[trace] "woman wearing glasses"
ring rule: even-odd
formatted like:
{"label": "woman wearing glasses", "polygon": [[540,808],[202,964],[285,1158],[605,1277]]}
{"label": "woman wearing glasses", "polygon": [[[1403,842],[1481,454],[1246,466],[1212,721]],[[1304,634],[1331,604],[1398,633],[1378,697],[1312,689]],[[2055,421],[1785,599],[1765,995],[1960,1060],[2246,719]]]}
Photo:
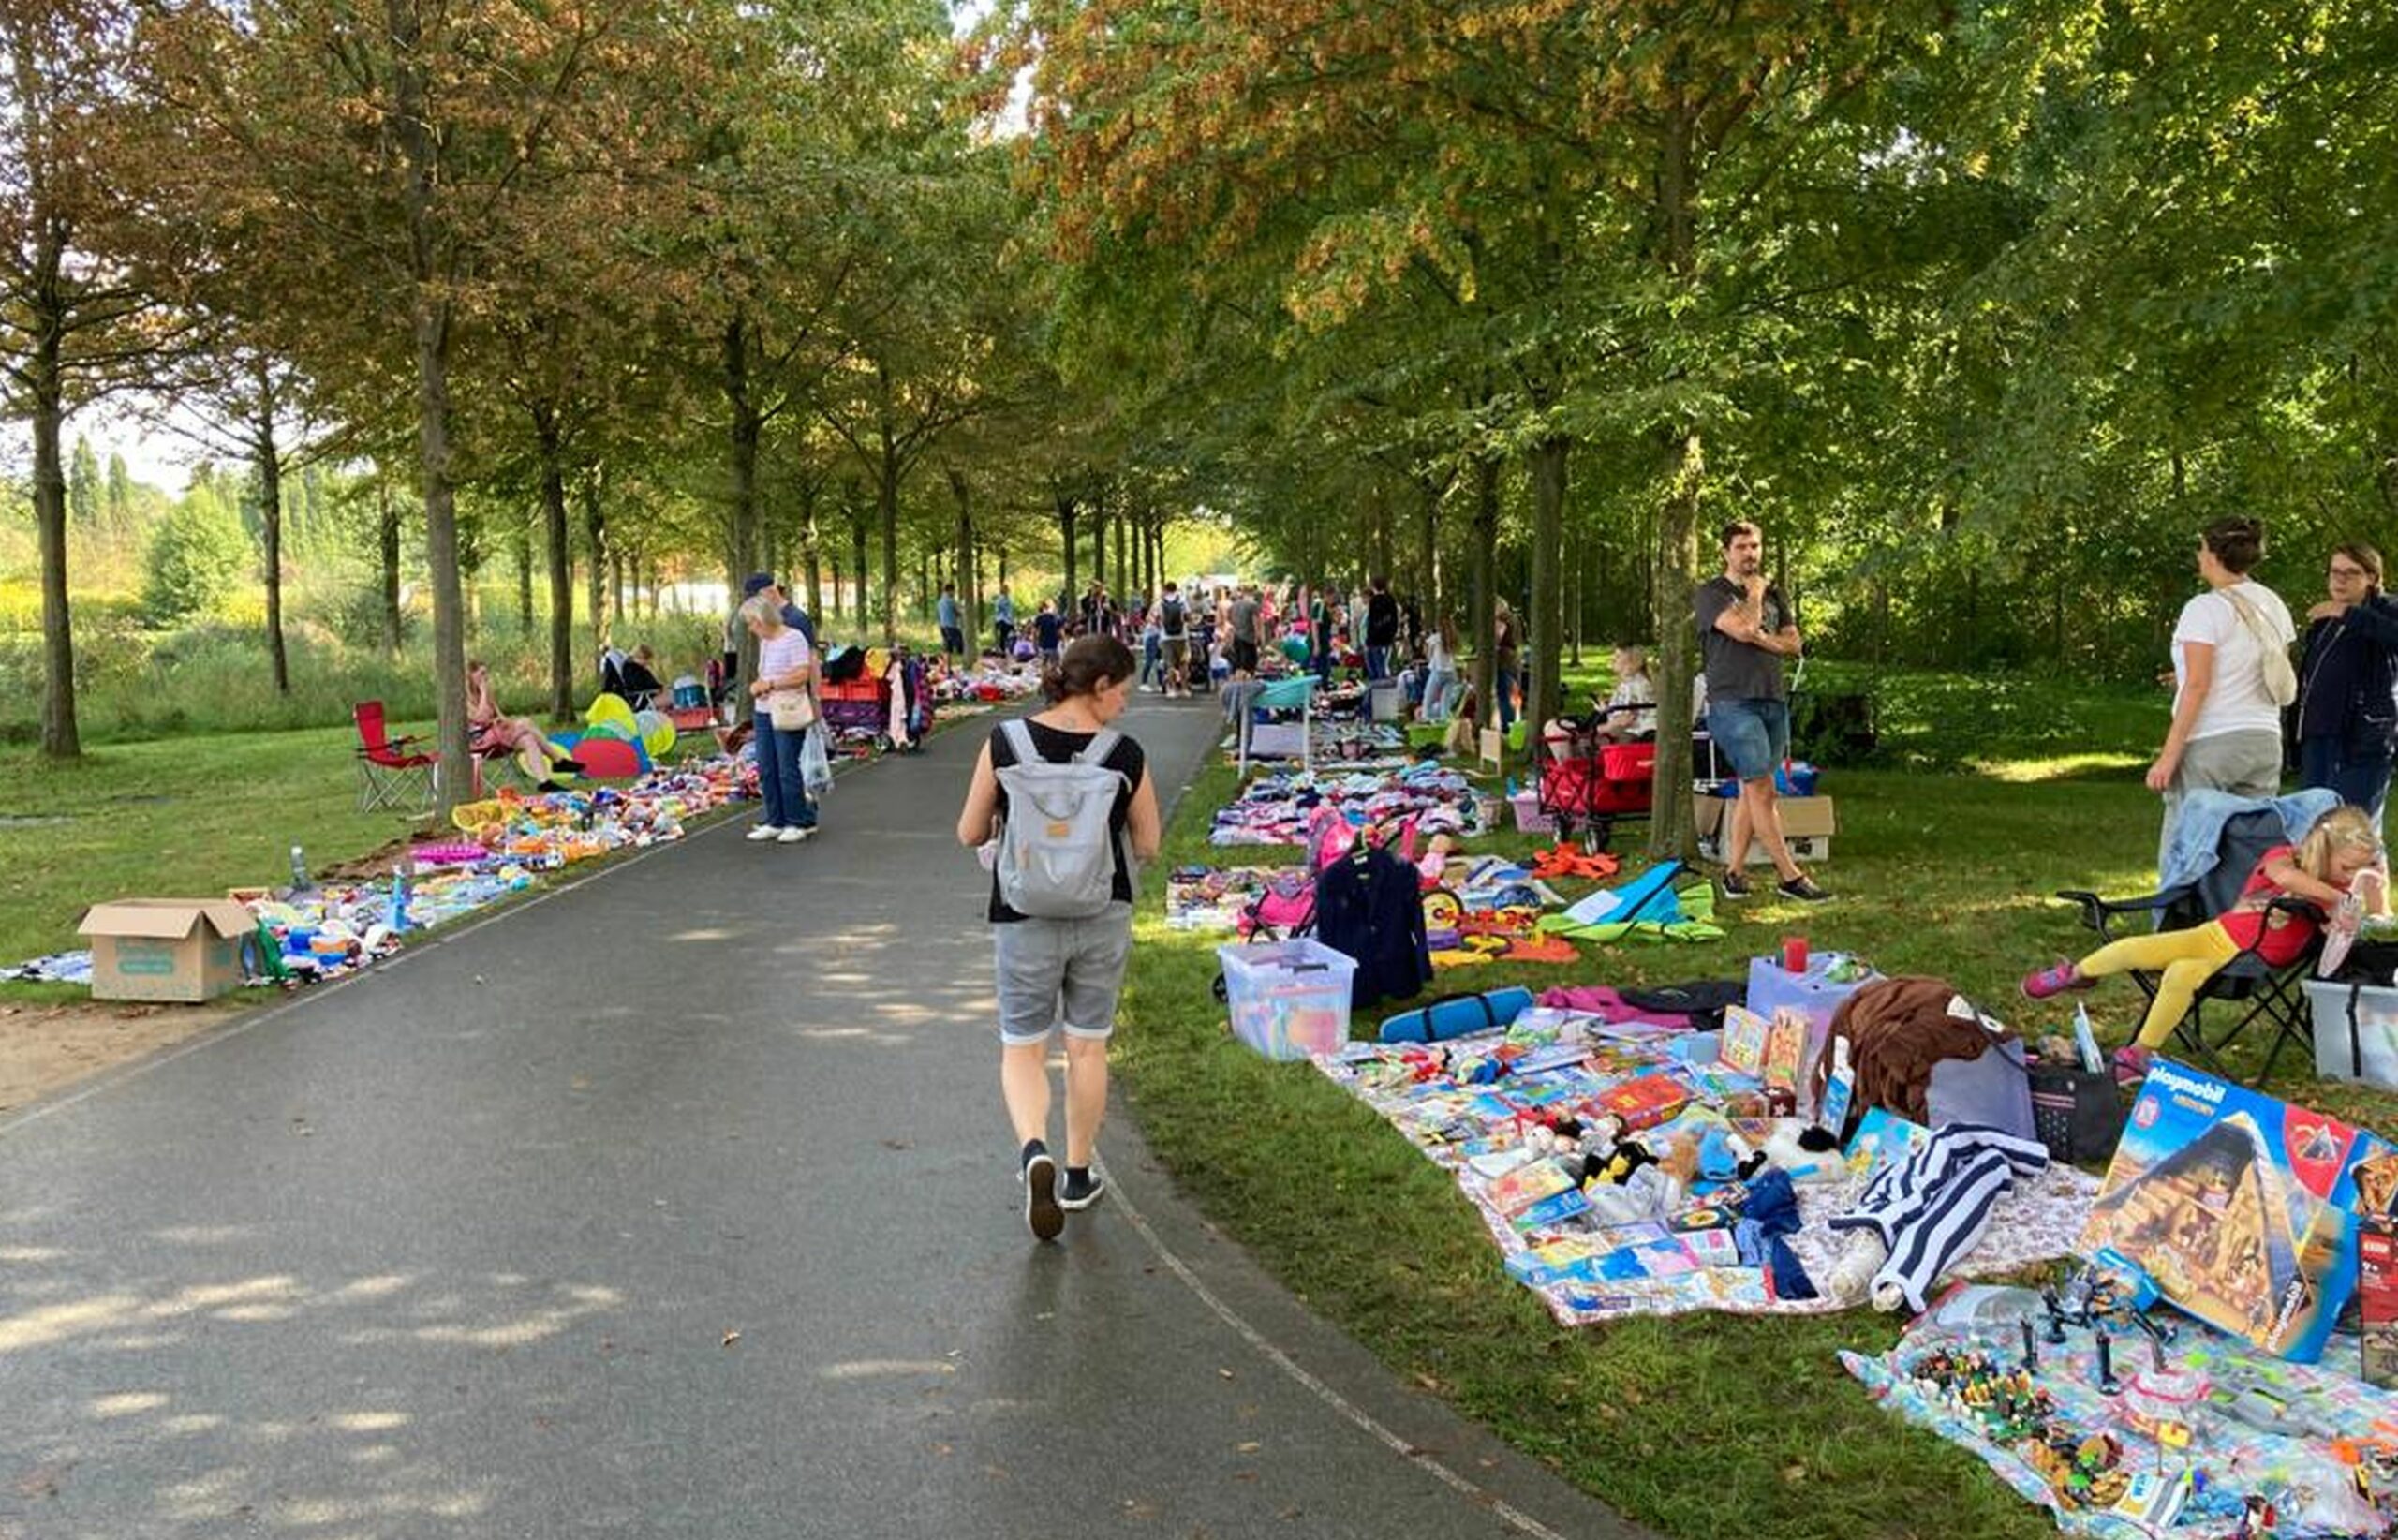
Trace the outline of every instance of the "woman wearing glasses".
{"label": "woman wearing glasses", "polygon": [[2398,739],[2398,606],[2382,594],[2383,560],[2375,547],[2358,541],[2334,547],[2327,567],[2329,599],[2313,606],[2301,665],[2297,732],[2302,785],[2335,791],[2345,802],[2366,809],[2378,825],[2391,775],[2393,739]]}

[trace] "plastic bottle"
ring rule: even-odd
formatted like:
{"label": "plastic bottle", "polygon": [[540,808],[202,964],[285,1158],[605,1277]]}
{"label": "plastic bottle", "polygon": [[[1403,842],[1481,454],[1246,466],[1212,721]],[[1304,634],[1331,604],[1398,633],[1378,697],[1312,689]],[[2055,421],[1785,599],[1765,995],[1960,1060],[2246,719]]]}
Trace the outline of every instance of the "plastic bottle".
{"label": "plastic bottle", "polygon": [[293,892],[303,892],[309,890],[313,885],[305,860],[303,847],[296,843],[290,848],[290,865]]}
{"label": "plastic bottle", "polygon": [[2077,1053],[2085,1071],[2095,1074],[2106,1069],[2106,1061],[2095,1040],[2095,1032],[2084,1004],[2077,1001],[2074,1023],[2074,1036]]}
{"label": "plastic bottle", "polygon": [[1837,1037],[1832,1040],[1832,1066],[1828,1075],[1815,1122],[1837,1137],[1843,1135],[1854,1095],[1855,1078],[1847,1037]]}
{"label": "plastic bottle", "polygon": [[403,934],[409,928],[408,908],[411,895],[407,866],[402,863],[394,865],[390,921],[390,928],[394,935]]}

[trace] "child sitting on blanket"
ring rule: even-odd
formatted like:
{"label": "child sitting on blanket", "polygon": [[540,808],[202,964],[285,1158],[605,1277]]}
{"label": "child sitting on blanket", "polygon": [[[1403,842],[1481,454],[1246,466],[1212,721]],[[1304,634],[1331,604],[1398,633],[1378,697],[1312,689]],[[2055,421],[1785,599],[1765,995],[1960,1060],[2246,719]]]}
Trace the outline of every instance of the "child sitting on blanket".
{"label": "child sitting on blanket", "polygon": [[2360,808],[2343,806],[2322,816],[2297,846],[2278,845],[2262,855],[2230,911],[2195,927],[2118,939],[2078,961],[2063,961],[2026,976],[2021,986],[2026,997],[2042,1000],[2065,991],[2094,987],[2099,978],[2129,970],[2160,970],[2159,984],[2135,1043],[2115,1054],[2118,1076],[2126,1080],[2144,1076],[2149,1058],[2186,1014],[2202,985],[2243,952],[2253,948],[2270,967],[2286,967],[2302,956],[2320,930],[2322,915],[2268,909],[2276,897],[2302,898],[2327,911],[2354,893],[2372,913],[2387,912],[2387,882],[2380,842],[2372,820]]}

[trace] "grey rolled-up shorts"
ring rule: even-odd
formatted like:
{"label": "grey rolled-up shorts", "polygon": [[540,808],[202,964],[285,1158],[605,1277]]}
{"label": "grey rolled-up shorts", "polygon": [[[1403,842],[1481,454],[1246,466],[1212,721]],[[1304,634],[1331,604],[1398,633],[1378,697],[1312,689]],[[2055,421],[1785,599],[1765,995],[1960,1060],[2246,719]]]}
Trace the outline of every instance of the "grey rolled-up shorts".
{"label": "grey rolled-up shorts", "polygon": [[996,988],[1001,1043],[1014,1047],[1045,1042],[1058,1026],[1071,1037],[1103,1041],[1112,1034],[1120,990],[1132,943],[1132,905],[1113,902],[1100,915],[1081,920],[1028,919],[994,925]]}

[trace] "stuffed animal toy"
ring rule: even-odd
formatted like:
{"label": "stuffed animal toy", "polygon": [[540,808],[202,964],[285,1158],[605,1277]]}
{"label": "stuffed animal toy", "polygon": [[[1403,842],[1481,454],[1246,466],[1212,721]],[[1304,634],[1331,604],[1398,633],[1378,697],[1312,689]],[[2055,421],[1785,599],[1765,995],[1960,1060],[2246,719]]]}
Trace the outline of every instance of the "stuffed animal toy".
{"label": "stuffed animal toy", "polygon": [[1774,1131],[1762,1147],[1761,1152],[1773,1166],[1787,1173],[1794,1182],[1827,1181],[1842,1178],[1845,1169],[1840,1156],[1838,1142],[1829,1133],[1799,1118],[1777,1118]]}
{"label": "stuffed animal toy", "polygon": [[1599,1182],[1620,1186],[1626,1185],[1641,1168],[1659,1164],[1658,1158],[1647,1145],[1636,1139],[1618,1137],[1606,1150],[1585,1153],[1582,1179],[1585,1183]]}
{"label": "stuffed animal toy", "polygon": [[1666,1162],[1692,1193],[1702,1193],[1746,1180],[1768,1163],[1766,1155],[1739,1135],[1722,1128],[1709,1128],[1696,1141],[1686,1141],[1676,1149],[1676,1158]]}

